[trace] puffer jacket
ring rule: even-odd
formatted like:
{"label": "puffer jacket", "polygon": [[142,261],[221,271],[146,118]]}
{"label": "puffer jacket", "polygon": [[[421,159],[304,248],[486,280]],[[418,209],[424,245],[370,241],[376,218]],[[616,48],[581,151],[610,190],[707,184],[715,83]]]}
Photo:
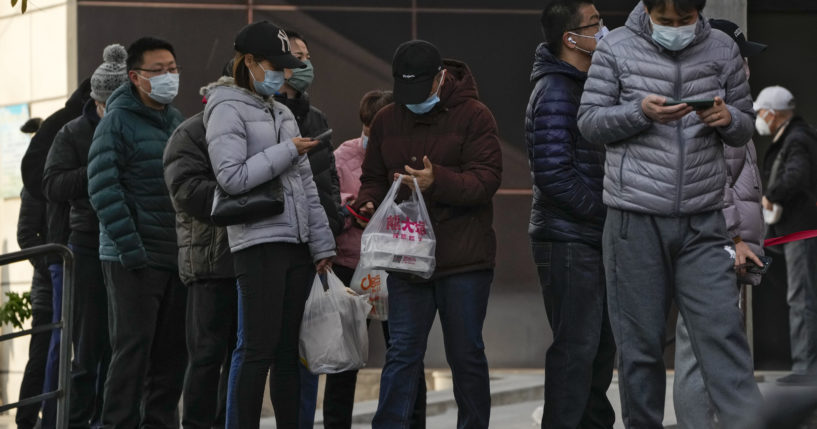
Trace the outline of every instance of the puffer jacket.
{"label": "puffer jacket", "polygon": [[[315,183],[317,187],[321,202],[327,216],[330,228],[335,235],[339,234],[343,227],[344,218],[340,206],[340,197],[339,182],[331,137],[322,140],[319,144],[307,153],[310,163]],[[301,136],[314,137],[329,129],[328,121],[324,113],[311,104],[307,95],[303,94],[298,98],[289,98],[276,96],[275,100],[287,106],[296,118]]]}
{"label": "puffer jacket", "polygon": [[770,228],[773,236],[781,236],[804,230],[817,229],[817,132],[799,116],[795,116],[788,124],[782,134],[770,147],[764,156],[763,175],[767,184],[765,195],[770,202],[779,204],[783,208],[781,219]]}
{"label": "puffer jacket", "polygon": [[86,104],[82,115],[66,124],[57,135],[48,154],[43,181],[43,191],[49,201],[70,204],[70,226],[71,232],[68,240],[70,244],[96,250],[99,245],[99,221],[89,200],[87,171],[89,150],[93,139],[94,132],[100,120],[93,100],[89,100]]}
{"label": "puffer jacket", "polygon": [[230,78],[222,78],[210,91],[204,113],[208,151],[218,184],[228,195],[238,195],[279,176],[284,189],[284,213],[247,224],[232,225],[227,227],[231,252],[236,252],[254,245],[271,242],[308,243],[314,262],[335,255],[335,243],[319,198],[307,155],[299,155],[292,139],[300,136],[295,118],[283,104],[276,102],[269,104],[262,97],[235,85]]}
{"label": "puffer jacket", "polygon": [[[363,145],[361,137],[343,142],[334,152],[340,186],[340,192],[341,202],[344,206],[354,202],[357,198],[361,185],[360,177],[362,173],[362,166],[366,151]],[[336,237],[337,243],[337,256],[334,263],[341,266],[353,269],[357,267],[360,258],[361,240],[363,230],[352,217],[345,217],[342,232]]]}
{"label": "puffer jacket", "polygon": [[217,185],[210,161],[207,147],[206,134],[202,111],[183,122],[172,134],[165,149],[163,160],[165,180],[176,212],[176,229],[177,233],[179,274],[181,279],[188,286],[197,281],[230,278],[234,277],[233,263],[228,241],[226,228],[213,225],[210,219],[215,191]]}
{"label": "puffer jacket", "polygon": [[112,93],[106,105],[107,112],[97,127],[89,153],[88,178],[90,200],[100,221],[100,260],[120,262],[127,270],[148,267],[176,272],[178,253],[176,241],[175,214],[164,180],[162,158],[168,138],[183,119],[181,113],[170,105],[161,111],[152,109],[143,104],[130,83],[125,83]]}
{"label": "puffer jacket", "polygon": [[[433,166],[434,182],[423,194],[436,238],[436,269],[431,279],[454,274],[493,268],[495,263],[496,239],[493,227],[493,197],[501,184],[502,156],[496,123],[490,110],[479,99],[475,80],[467,65],[459,61],[446,59],[443,66],[447,71],[439,93],[440,101],[425,115],[416,115],[403,105],[391,104],[384,107],[374,118],[362,169],[361,184],[356,209],[368,202],[380,205],[389,189],[395,173],[405,174],[405,166],[420,170],[424,169],[423,157],[427,155]],[[409,196],[408,188],[404,185],[397,199],[401,200]],[[426,281],[413,276],[408,281]]]}
{"label": "puffer jacket", "polygon": [[[719,31],[712,31],[706,19],[699,17],[693,42],[683,50],[676,52],[668,51],[652,40],[652,28],[643,4],[639,3],[631,13],[625,26],[614,30],[600,42],[593,58],[579,112],[579,130],[590,142],[607,145],[603,201],[608,206],[623,210],[663,216],[683,216],[722,209],[724,184],[726,176],[722,145],[741,146],[750,141],[754,128],[754,116],[750,92],[738,47],[728,35]],[[694,112],[667,124],[654,123],[642,112],[641,101],[652,93],[672,99],[701,99],[719,96],[724,99],[733,120],[727,127],[707,127]]]}
{"label": "puffer jacket", "polygon": [[[17,226],[17,241],[20,249],[26,249],[48,243],[47,238],[47,227],[46,202],[35,197],[28,192],[24,187],[21,194],[21,203]],[[30,296],[33,311],[50,311],[52,307],[52,290],[51,278],[48,268],[48,260],[44,257],[29,259],[34,268]]]}
{"label": "puffer jacket", "polygon": [[577,125],[577,114],[583,88],[587,75],[569,64],[555,57],[543,42],[536,50],[531,80],[535,85],[527,109],[525,123],[525,134],[530,168],[533,181],[533,200],[528,235],[535,241],[581,242],[591,246],[600,247],[606,209],[602,201],[604,146],[590,143],[580,135]]}
{"label": "puffer jacket", "polygon": [[[747,244],[752,252],[759,256],[764,255],[763,241],[765,236],[765,224],[763,220],[761,203],[762,193],[762,186],[757,161],[757,155],[754,143],[750,140],[744,147],[733,147],[724,145],[724,156],[726,160],[727,172],[727,177],[725,189],[725,202],[723,213],[730,238],[734,239],[738,237]],[[742,277],[742,281],[755,285],[760,284],[761,276],[756,274],[748,274]]]}

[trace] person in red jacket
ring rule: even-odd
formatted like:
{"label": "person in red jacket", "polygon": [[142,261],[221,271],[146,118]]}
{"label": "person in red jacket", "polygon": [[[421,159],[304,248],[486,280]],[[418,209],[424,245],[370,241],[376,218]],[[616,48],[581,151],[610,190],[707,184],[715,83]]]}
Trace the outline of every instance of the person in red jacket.
{"label": "person in red jacket", "polygon": [[[436,239],[436,270],[429,280],[392,272],[388,278],[389,302],[389,333],[391,340],[381,378],[379,403],[372,428],[407,427],[414,403],[429,331],[438,311],[443,331],[446,355],[453,374],[455,398],[458,405],[458,427],[488,428],[490,413],[490,392],[487,360],[485,356],[482,331],[493,274],[496,246],[493,219],[492,199],[501,182],[502,158],[496,123],[490,110],[479,101],[475,80],[466,64],[453,60],[444,60],[435,46],[426,41],[412,40],[399,45],[393,59],[394,103],[382,109],[374,119],[362,168],[361,187],[356,204],[364,216],[370,217],[386,195],[391,183],[401,173],[407,186],[416,179],[427,205]],[[403,186],[399,198],[408,197],[408,188]]]}

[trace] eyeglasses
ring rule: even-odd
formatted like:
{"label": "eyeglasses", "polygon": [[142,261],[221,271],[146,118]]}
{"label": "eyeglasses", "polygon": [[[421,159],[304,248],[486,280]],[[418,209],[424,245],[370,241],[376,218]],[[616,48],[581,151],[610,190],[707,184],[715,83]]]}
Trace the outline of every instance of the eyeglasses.
{"label": "eyeglasses", "polygon": [[604,27],[603,19],[601,19],[596,23],[570,29],[567,29],[566,32],[570,32],[594,27],[598,27],[600,29]]}
{"label": "eyeglasses", "polygon": [[181,72],[181,66],[174,66],[172,67],[166,68],[152,69],[134,68],[134,70],[144,71],[145,72],[155,74],[162,74],[166,73],[177,74]]}

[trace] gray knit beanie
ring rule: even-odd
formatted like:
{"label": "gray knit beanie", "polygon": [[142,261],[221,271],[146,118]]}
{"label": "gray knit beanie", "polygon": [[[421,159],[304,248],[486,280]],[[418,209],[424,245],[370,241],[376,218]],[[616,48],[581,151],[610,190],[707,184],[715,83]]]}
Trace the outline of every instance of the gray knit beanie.
{"label": "gray knit beanie", "polygon": [[103,52],[103,58],[104,62],[96,69],[91,78],[91,96],[94,100],[105,103],[112,92],[128,80],[128,76],[126,66],[127,51],[122,45],[114,44],[106,47]]}

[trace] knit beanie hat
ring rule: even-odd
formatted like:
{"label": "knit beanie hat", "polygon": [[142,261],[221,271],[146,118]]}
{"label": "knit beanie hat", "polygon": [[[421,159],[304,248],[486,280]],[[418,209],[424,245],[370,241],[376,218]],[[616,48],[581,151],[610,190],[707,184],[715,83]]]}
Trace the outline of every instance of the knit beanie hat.
{"label": "knit beanie hat", "polygon": [[128,76],[126,66],[127,50],[121,45],[117,44],[113,44],[106,47],[103,52],[103,58],[104,62],[96,69],[91,78],[91,96],[94,100],[105,103],[112,92],[128,80]]}

